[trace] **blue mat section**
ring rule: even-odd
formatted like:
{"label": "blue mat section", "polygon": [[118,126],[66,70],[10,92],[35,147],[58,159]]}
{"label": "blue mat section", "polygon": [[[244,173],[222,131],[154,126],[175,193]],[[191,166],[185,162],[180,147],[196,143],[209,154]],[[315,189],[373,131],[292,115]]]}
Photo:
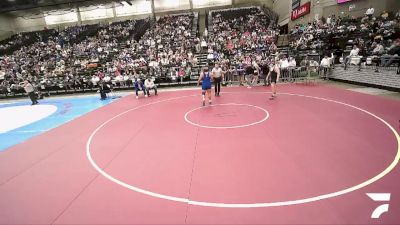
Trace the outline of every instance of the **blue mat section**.
{"label": "blue mat section", "polygon": [[[3,151],[12,146],[25,141],[32,137],[36,136],[40,134],[74,119],[98,108],[108,104],[114,100],[110,99],[100,101],[98,96],[86,96],[82,97],[58,98],[40,100],[40,104],[53,105],[57,107],[57,111],[51,115],[43,119],[34,122],[30,124],[10,131],[5,133],[0,133],[0,151]],[[25,101],[9,104],[0,104],[0,108],[26,105],[30,105],[31,101]]]}

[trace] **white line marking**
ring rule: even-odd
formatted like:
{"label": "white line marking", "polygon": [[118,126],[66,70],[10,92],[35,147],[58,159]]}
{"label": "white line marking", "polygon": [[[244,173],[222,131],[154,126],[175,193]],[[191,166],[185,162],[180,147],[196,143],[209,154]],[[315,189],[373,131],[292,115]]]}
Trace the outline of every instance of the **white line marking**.
{"label": "white line marking", "polygon": [[[130,185],[113,177],[100,168],[93,159],[90,152],[90,145],[93,138],[98,131],[108,123],[117,118],[131,111],[151,105],[163,102],[175,100],[188,97],[199,96],[197,95],[191,95],[172,98],[167,99],[150,103],[130,109],[115,116],[106,121],[94,130],[87,141],[86,148],[86,154],[89,161],[96,170],[107,179],[129,189],[143,194],[162,199],[168,200],[199,206],[227,208],[253,208],[266,207],[285,206],[308,203],[331,198],[346,194],[358,190],[371,184],[382,178],[395,168],[400,159],[400,137],[396,130],[387,122],[381,118],[370,112],[355,106],[345,103],[325,98],[289,93],[279,93],[282,95],[286,95],[303,97],[321,100],[336,103],[356,109],[373,117],[385,124],[393,133],[398,143],[397,153],[394,159],[390,165],[380,173],[366,181],[351,187],[335,192],[312,197],[303,199],[276,202],[258,203],[228,203],[206,202],[190,200],[190,199],[165,195],[153,192]],[[272,93],[270,92],[247,92],[245,93],[258,94]],[[244,92],[223,92],[223,94],[230,93],[241,94]]]}
{"label": "white line marking", "polygon": [[[21,131],[15,131],[15,133],[30,133],[43,132],[50,131],[48,130],[23,130]],[[11,132],[12,134],[12,131]]]}
{"label": "white line marking", "polygon": [[227,103],[225,104],[218,104],[207,106],[208,107],[222,106],[227,105],[240,106],[244,106],[253,107],[262,110],[264,113],[265,111],[265,117],[262,119],[258,121],[251,123],[242,125],[230,126],[211,126],[201,125],[193,122],[188,119],[188,115],[194,111],[205,108],[207,107],[199,107],[191,110],[186,113],[185,113],[184,117],[185,121],[192,125],[204,128],[215,129],[228,129],[241,128],[256,125],[261,123],[265,121],[269,118],[269,114],[268,111],[260,107],[254,105],[246,104],[231,103]]}

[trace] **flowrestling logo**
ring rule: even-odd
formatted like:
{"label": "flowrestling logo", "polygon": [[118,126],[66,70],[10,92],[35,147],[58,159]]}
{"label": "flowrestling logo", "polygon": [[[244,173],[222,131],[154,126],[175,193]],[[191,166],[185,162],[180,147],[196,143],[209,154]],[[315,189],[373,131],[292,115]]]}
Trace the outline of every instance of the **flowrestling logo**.
{"label": "flowrestling logo", "polygon": [[371,199],[377,202],[381,202],[386,203],[380,205],[372,212],[371,217],[371,218],[376,219],[380,218],[380,216],[384,213],[389,211],[389,206],[388,201],[389,203],[391,194],[389,193],[366,193]]}

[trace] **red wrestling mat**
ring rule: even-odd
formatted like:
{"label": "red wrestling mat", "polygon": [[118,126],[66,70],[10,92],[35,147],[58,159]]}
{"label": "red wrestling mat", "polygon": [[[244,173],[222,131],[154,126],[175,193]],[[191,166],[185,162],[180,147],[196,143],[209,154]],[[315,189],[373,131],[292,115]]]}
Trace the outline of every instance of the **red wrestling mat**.
{"label": "red wrestling mat", "polygon": [[[399,159],[397,126],[400,113],[400,102],[325,86],[284,85],[279,88],[281,93],[275,101],[268,100],[268,88],[224,88],[221,97],[214,98],[211,106],[201,107],[200,91],[163,92],[158,96],[136,99],[132,96],[128,96],[19,145],[0,153],[0,224],[378,224],[400,224],[400,173],[397,164]],[[383,201],[373,201],[366,193],[380,193]],[[380,215],[379,211],[386,211],[384,206],[371,217],[374,210],[384,204],[388,204],[388,211]]]}

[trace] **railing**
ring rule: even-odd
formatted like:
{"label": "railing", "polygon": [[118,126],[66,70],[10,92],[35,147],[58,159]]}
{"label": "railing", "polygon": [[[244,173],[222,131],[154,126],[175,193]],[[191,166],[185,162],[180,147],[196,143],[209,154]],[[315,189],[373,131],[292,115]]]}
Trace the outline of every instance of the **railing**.
{"label": "railing", "polygon": [[400,74],[400,56],[392,55],[383,55],[381,56],[365,56],[367,57],[359,56],[343,56],[340,60],[345,70],[349,69],[349,66],[353,65],[360,71],[364,69],[370,70],[374,70],[375,72],[384,71],[396,71],[397,74]]}

